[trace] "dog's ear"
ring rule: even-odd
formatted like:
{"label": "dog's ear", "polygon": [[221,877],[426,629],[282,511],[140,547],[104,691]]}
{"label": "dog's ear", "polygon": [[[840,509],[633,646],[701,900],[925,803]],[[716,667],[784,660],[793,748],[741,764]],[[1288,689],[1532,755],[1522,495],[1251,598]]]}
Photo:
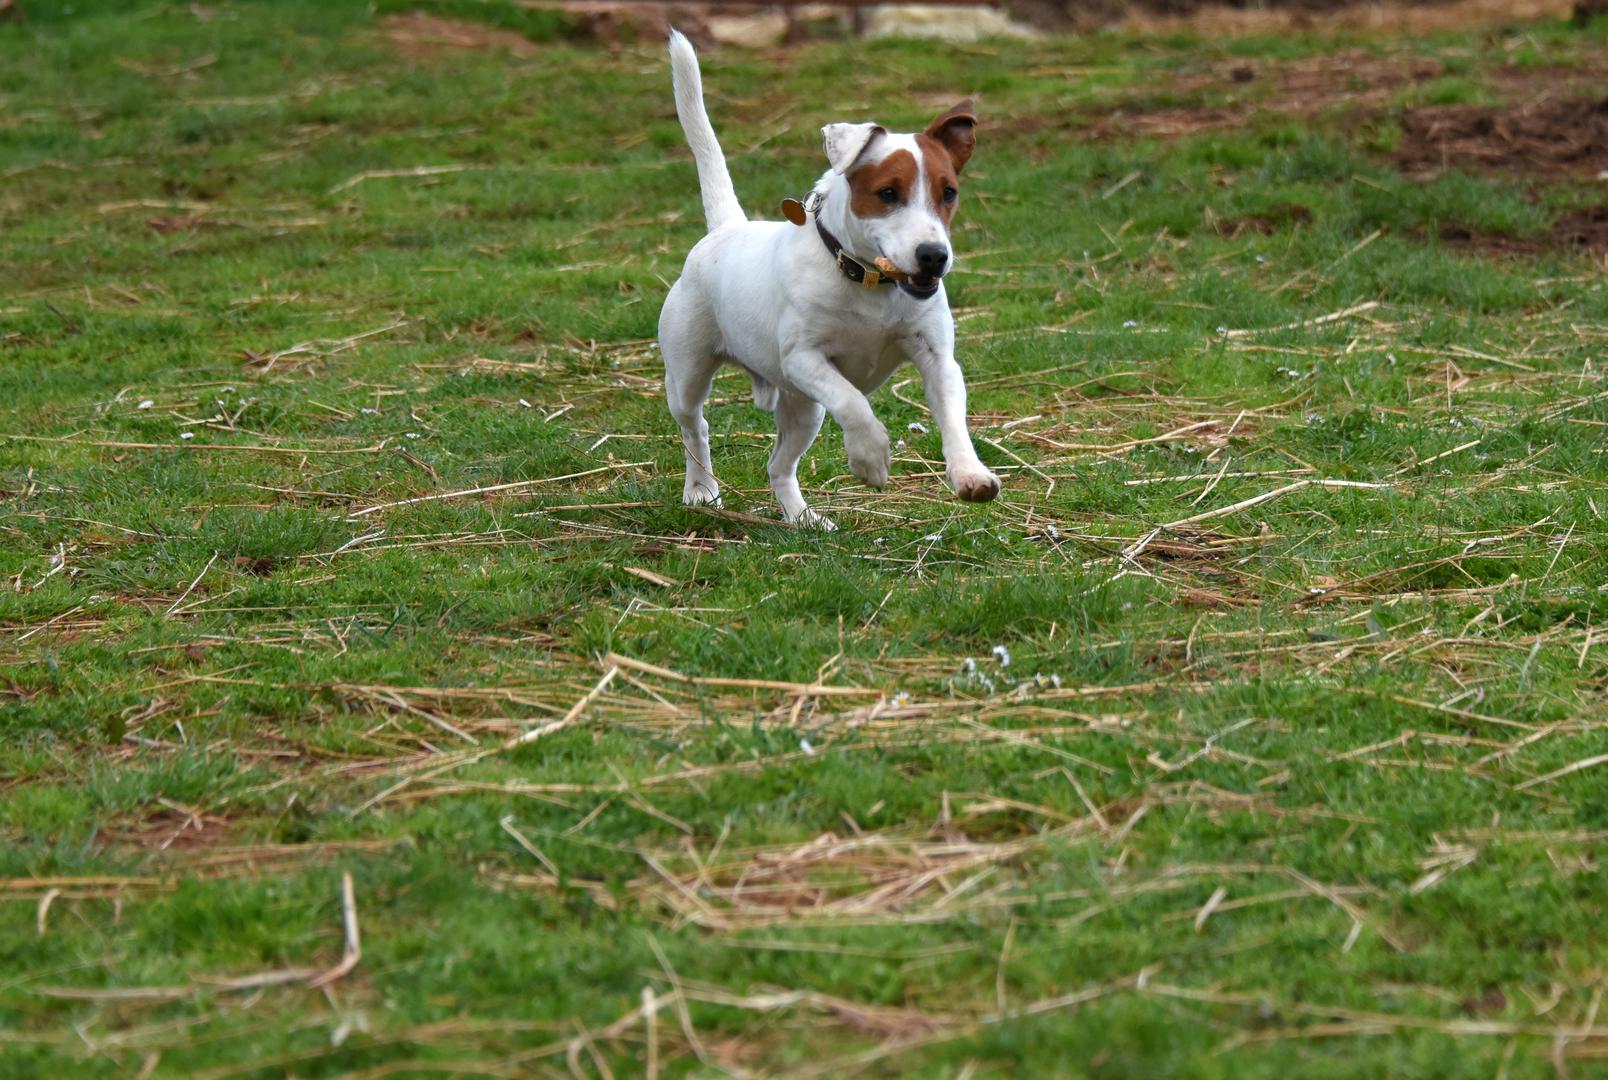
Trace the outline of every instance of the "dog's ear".
{"label": "dog's ear", "polygon": [[886,129],[876,123],[833,123],[823,126],[822,131],[824,153],[836,174],[844,174],[878,136],[886,134]]}
{"label": "dog's ear", "polygon": [[975,128],[977,121],[974,102],[968,98],[958,103],[933,120],[923,133],[943,145],[948,152],[957,173],[961,171],[975,149]]}

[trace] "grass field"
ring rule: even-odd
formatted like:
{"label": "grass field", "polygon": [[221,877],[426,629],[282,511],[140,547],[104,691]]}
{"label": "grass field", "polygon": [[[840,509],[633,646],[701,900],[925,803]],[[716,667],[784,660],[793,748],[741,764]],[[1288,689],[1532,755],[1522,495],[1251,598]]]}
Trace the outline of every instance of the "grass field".
{"label": "grass field", "polygon": [[958,219],[953,299],[980,453],[1005,479],[998,503],[956,503],[909,371],[872,398],[900,445],[887,492],[853,482],[831,423],[800,473],[810,501],[839,522],[834,535],[782,527],[764,477],[771,424],[728,373],[709,412],[725,511],[680,507],[681,459],[652,344],[659,304],[702,223],[657,41],[606,52],[496,3],[430,6],[534,35],[529,48],[399,50],[382,3],[26,3],[28,20],[0,24],[0,948],[0,1073],[7,1077],[848,1075],[1138,1077],[1583,1077],[1608,1075],[1608,764],[1608,396],[1600,144],[1524,134],[1537,116],[1590,125],[1608,61],[1608,26],[1473,27],[1427,35],[1123,36],[964,46],[879,42],[705,55],[711,110],[746,206],[764,216],[820,172],[819,124],[869,116],[906,130],[970,92],[985,116]]}

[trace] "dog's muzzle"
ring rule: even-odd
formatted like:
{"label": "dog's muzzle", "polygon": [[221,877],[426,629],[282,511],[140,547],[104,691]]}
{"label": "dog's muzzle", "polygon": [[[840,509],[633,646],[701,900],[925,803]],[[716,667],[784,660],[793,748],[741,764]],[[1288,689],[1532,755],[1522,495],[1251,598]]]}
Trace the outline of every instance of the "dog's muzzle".
{"label": "dog's muzzle", "polygon": [[949,250],[943,243],[927,242],[917,246],[915,250],[916,272],[900,282],[900,286],[907,294],[919,299],[928,299],[937,293],[939,281],[948,267],[950,256]]}

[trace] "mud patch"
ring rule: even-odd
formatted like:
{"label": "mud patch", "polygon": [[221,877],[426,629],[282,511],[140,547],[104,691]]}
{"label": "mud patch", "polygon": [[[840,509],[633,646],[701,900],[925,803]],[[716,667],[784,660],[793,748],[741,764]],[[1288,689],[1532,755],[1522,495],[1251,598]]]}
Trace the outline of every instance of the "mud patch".
{"label": "mud patch", "polygon": [[668,30],[673,26],[684,34],[700,52],[712,49],[719,41],[711,26],[717,20],[708,16],[708,9],[680,4],[635,2],[616,0],[566,0],[557,5],[572,26],[574,36],[596,42],[612,50],[640,44],[661,52]]}
{"label": "mud patch", "polygon": [[1569,249],[1599,255],[1608,254],[1608,203],[1573,212],[1560,219],[1554,227],[1553,236],[1560,246]]}
{"label": "mud patch", "polygon": [[1544,179],[1568,174],[1594,177],[1608,169],[1608,97],[1537,101],[1511,107],[1448,106],[1407,109],[1400,118],[1404,136],[1396,154],[1397,167],[1410,176],[1431,176],[1451,167],[1529,174]]}
{"label": "mud patch", "polygon": [[446,18],[421,12],[385,16],[380,21],[381,30],[397,54],[408,57],[426,57],[466,51],[500,50],[521,58],[535,56],[539,51],[538,45],[516,31],[500,29],[469,21]]}
{"label": "mud patch", "polygon": [[1555,252],[1578,253],[1594,256],[1608,256],[1608,203],[1569,212],[1559,217],[1548,233],[1529,237],[1518,237],[1484,232],[1458,223],[1442,224],[1437,231],[1438,239],[1447,249],[1493,258],[1518,257],[1536,257]]}
{"label": "mud patch", "polygon": [[1117,105],[1094,121],[1088,132],[1095,138],[1122,138],[1126,137],[1179,138],[1206,132],[1241,129],[1255,115],[1312,116],[1329,111],[1380,112],[1405,88],[1439,77],[1445,70],[1439,62],[1425,57],[1377,57],[1355,49],[1326,56],[1280,64],[1262,64],[1241,60],[1223,64],[1208,71],[1178,74],[1165,83],[1168,96],[1201,98],[1201,104],[1148,108],[1143,101]]}
{"label": "mud patch", "polygon": [[1142,0],[1126,5],[1113,2],[1109,7],[1130,9],[1119,24],[1125,30],[1141,33],[1194,33],[1212,37],[1263,35],[1290,32],[1386,31],[1413,36],[1490,25],[1507,25],[1544,20],[1563,20],[1572,16],[1571,0],[1450,0],[1436,3],[1372,2],[1348,3],[1320,0],[1225,5],[1195,0]]}
{"label": "mud patch", "polygon": [[205,813],[191,807],[164,799],[157,799],[160,809],[143,816],[135,816],[102,829],[96,838],[101,851],[114,851],[135,848],[153,851],[176,851],[208,848],[225,842],[230,836],[231,823],[229,819]]}
{"label": "mud patch", "polygon": [[1313,220],[1312,211],[1306,206],[1295,203],[1287,203],[1272,207],[1261,213],[1237,217],[1217,219],[1213,224],[1216,232],[1226,238],[1232,238],[1248,232],[1264,235],[1270,235],[1282,228],[1309,223]]}

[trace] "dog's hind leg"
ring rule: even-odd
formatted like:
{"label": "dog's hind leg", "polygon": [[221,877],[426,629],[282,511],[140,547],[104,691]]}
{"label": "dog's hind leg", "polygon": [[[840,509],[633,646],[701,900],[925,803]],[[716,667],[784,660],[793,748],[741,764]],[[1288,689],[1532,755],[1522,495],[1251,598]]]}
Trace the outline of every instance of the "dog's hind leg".
{"label": "dog's hind leg", "polygon": [[805,503],[797,479],[797,465],[816,437],[825,416],[825,407],[806,397],[785,391],[778,391],[774,411],[779,432],[768,463],[768,476],[786,521],[828,530],[836,528],[832,521],[810,509]]}
{"label": "dog's hind leg", "polygon": [[661,316],[659,341],[665,368],[665,388],[668,407],[679,428],[684,450],[686,470],[683,489],[683,502],[688,505],[720,505],[719,486],[712,468],[707,424],[703,414],[714,376],[722,361],[714,353],[691,310],[689,301],[673,288]]}
{"label": "dog's hind leg", "polygon": [[673,358],[666,348],[666,394],[670,411],[679,428],[684,450],[686,472],[683,489],[683,502],[688,505],[720,505],[719,485],[712,469],[708,428],[702,410],[709,395],[714,375],[720,364],[719,359],[709,354],[689,353]]}

